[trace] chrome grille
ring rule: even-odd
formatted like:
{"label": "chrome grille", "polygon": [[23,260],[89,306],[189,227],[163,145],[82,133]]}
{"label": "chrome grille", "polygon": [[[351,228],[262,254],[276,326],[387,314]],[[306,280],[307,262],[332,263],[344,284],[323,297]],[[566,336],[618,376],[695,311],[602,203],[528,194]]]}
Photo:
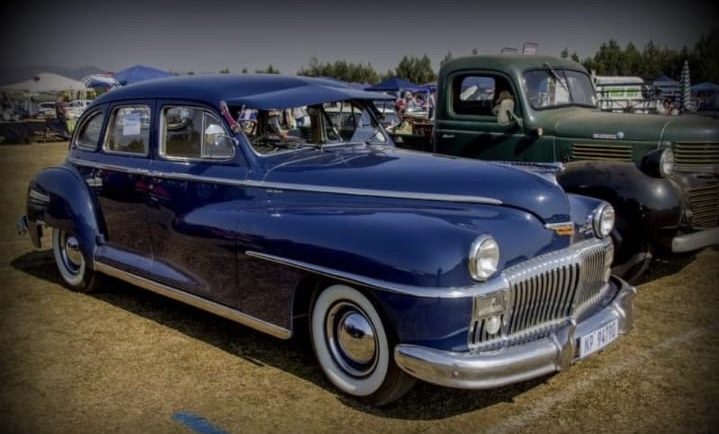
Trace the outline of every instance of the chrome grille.
{"label": "chrome grille", "polygon": [[719,165],[719,142],[713,142],[685,143],[677,142],[674,150],[675,162],[675,167],[678,172],[714,172]]}
{"label": "chrome grille", "polygon": [[632,147],[628,145],[600,144],[573,144],[571,154],[571,161],[584,160],[630,162],[632,161]]}
{"label": "chrome grille", "polygon": [[557,326],[571,317],[580,320],[585,312],[596,306],[607,293],[609,286],[605,281],[607,271],[612,258],[612,245],[610,240],[592,240],[582,242],[563,250],[539,256],[507,269],[503,274],[509,284],[509,307],[502,319],[503,324],[501,333],[490,336],[484,331],[485,319],[475,318],[471,324],[469,340],[470,346],[488,345],[487,349],[502,345],[512,345],[546,336]]}
{"label": "chrome grille", "polygon": [[692,212],[692,228],[698,229],[715,227],[719,225],[719,182],[715,181],[696,188],[688,189],[688,195]]}

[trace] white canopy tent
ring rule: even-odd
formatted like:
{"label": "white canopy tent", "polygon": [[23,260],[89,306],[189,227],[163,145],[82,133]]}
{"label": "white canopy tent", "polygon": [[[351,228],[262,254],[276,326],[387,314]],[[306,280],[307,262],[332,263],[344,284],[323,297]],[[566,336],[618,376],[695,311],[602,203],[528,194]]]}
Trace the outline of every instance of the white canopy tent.
{"label": "white canopy tent", "polygon": [[79,92],[84,92],[88,89],[83,82],[75,80],[53,73],[39,73],[33,78],[16,83],[1,86],[1,90],[12,91],[23,91],[31,93],[56,92],[66,91]]}

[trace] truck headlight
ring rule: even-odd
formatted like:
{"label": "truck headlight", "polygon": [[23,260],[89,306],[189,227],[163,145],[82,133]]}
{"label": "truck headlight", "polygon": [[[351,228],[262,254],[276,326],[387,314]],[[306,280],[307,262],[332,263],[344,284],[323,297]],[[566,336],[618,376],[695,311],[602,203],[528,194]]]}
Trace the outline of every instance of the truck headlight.
{"label": "truck headlight", "polygon": [[496,272],[499,261],[499,247],[496,241],[490,235],[482,235],[475,240],[471,247],[469,255],[469,272],[473,279],[480,281],[485,281]]}
{"label": "truck headlight", "polygon": [[673,174],[675,166],[675,161],[673,152],[671,148],[666,148],[661,154],[659,165],[659,169],[660,173],[663,177],[667,177]]}
{"label": "truck headlight", "polygon": [[673,152],[671,148],[665,147],[648,152],[641,160],[639,167],[642,172],[650,176],[657,177],[667,177],[673,174],[675,170],[675,161]]}
{"label": "truck headlight", "polygon": [[593,217],[593,229],[596,236],[600,238],[604,238],[609,235],[614,227],[615,221],[615,210],[610,204],[606,203],[598,207],[595,211]]}

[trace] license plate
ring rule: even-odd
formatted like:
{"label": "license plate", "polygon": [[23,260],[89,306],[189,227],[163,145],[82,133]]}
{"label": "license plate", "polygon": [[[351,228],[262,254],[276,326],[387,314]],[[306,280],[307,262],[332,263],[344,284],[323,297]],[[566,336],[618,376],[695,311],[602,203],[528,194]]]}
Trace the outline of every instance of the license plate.
{"label": "license plate", "polygon": [[618,320],[615,319],[610,322],[605,324],[602,326],[579,338],[579,359],[583,358],[593,353],[602,349],[615,340],[618,336]]}

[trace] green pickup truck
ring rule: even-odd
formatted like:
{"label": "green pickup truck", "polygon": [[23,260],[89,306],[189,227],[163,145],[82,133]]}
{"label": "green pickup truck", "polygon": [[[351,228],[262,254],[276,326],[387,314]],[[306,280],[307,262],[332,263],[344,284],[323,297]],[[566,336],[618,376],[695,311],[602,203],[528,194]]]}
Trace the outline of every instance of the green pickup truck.
{"label": "green pickup truck", "polygon": [[[529,162],[564,162],[564,170],[557,178],[566,191],[597,197],[609,201],[617,210],[617,223],[613,237],[615,244],[614,273],[636,281],[654,256],[695,251],[719,243],[719,120],[693,115],[672,116],[601,112],[597,109],[594,89],[589,74],[581,65],[570,60],[546,56],[498,55],[459,58],[448,62],[441,68],[437,84],[436,113],[433,124],[417,124],[412,135],[394,135],[397,146],[444,154],[489,160]],[[496,104],[509,96],[512,101]]]}

